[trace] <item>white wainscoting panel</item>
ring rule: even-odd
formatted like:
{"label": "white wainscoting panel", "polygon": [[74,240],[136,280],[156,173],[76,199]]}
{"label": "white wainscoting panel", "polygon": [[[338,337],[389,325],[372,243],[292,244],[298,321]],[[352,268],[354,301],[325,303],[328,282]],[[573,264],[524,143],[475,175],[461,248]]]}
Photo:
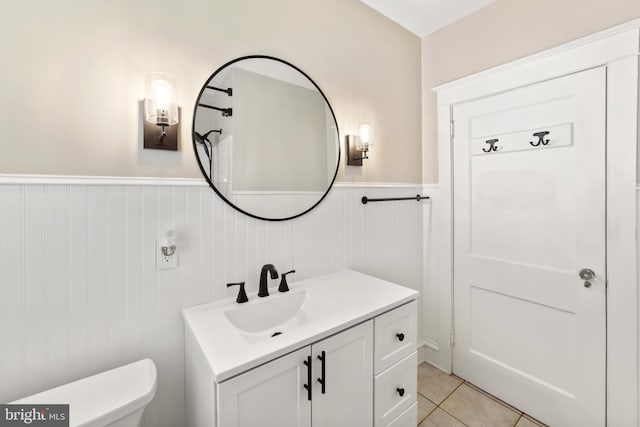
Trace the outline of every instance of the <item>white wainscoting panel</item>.
{"label": "white wainscoting panel", "polygon": [[[0,402],[5,402],[143,358],[151,357],[158,365],[159,379],[157,394],[144,416],[144,426],[184,426],[184,357],[182,308],[235,295],[224,286],[229,282],[247,281],[247,292],[256,292],[260,266],[271,262],[281,271],[296,269],[297,273],[289,278],[293,286],[299,280],[348,267],[422,291],[423,275],[423,208],[431,202],[402,201],[362,205],[359,198],[414,195],[421,190],[415,186],[371,187],[336,186],[319,207],[303,217],[284,222],[264,222],[240,214],[221,201],[209,188],[190,183],[173,185],[114,182],[83,183],[68,179],[47,184],[47,180],[0,183],[0,380]],[[155,271],[155,241],[160,230],[175,229],[179,256],[178,269]]]}

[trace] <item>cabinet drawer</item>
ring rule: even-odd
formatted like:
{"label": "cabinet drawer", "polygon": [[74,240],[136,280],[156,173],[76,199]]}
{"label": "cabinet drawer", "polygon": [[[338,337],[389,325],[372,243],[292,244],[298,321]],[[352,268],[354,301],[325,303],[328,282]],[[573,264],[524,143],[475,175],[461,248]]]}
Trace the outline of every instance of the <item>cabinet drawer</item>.
{"label": "cabinet drawer", "polygon": [[417,401],[416,393],[417,383],[417,352],[414,351],[411,355],[387,370],[381,373],[375,377],[374,386],[374,403],[375,427],[387,426]]}
{"label": "cabinet drawer", "polygon": [[389,424],[385,427],[415,427],[417,424],[417,402],[399,416]]}
{"label": "cabinet drawer", "polygon": [[374,358],[374,369],[376,373],[379,373],[403,359],[416,350],[417,332],[417,301],[412,302],[398,308],[375,318],[374,327],[374,341],[375,345]]}

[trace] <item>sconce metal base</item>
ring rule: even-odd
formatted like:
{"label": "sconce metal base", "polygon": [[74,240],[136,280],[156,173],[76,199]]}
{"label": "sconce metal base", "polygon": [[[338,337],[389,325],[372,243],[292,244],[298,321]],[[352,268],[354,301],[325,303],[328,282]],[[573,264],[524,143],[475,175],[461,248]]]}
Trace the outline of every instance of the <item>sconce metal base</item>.
{"label": "sconce metal base", "polygon": [[347,166],[362,166],[362,155],[361,151],[357,149],[357,135],[345,135],[345,149],[347,161]]}
{"label": "sconce metal base", "polygon": [[144,119],[144,134],[143,149],[154,149],[174,151],[178,151],[178,125],[164,126],[164,131],[166,134],[161,138],[163,131],[163,127],[148,122]]}

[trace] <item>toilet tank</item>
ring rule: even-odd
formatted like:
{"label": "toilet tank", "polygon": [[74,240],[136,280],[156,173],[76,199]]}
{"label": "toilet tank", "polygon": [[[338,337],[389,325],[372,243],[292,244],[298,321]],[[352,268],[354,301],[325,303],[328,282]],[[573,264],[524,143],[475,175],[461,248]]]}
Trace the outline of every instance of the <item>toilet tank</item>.
{"label": "toilet tank", "polygon": [[101,373],[11,402],[11,404],[69,404],[70,416],[70,427],[87,427],[110,426],[134,427],[138,426],[145,406],[153,399],[157,385],[157,373],[155,363],[150,359],[144,359],[139,361]]}

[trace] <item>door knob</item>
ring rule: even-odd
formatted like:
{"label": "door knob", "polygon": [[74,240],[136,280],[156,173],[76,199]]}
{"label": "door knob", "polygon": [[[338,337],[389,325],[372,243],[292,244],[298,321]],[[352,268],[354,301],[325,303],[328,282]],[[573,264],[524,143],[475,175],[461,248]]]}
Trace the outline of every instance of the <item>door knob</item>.
{"label": "door knob", "polygon": [[592,270],[587,268],[583,268],[585,269],[580,270],[579,275],[580,278],[585,281],[584,284],[585,287],[588,288],[592,285],[590,281],[594,279],[596,276],[595,272]]}

